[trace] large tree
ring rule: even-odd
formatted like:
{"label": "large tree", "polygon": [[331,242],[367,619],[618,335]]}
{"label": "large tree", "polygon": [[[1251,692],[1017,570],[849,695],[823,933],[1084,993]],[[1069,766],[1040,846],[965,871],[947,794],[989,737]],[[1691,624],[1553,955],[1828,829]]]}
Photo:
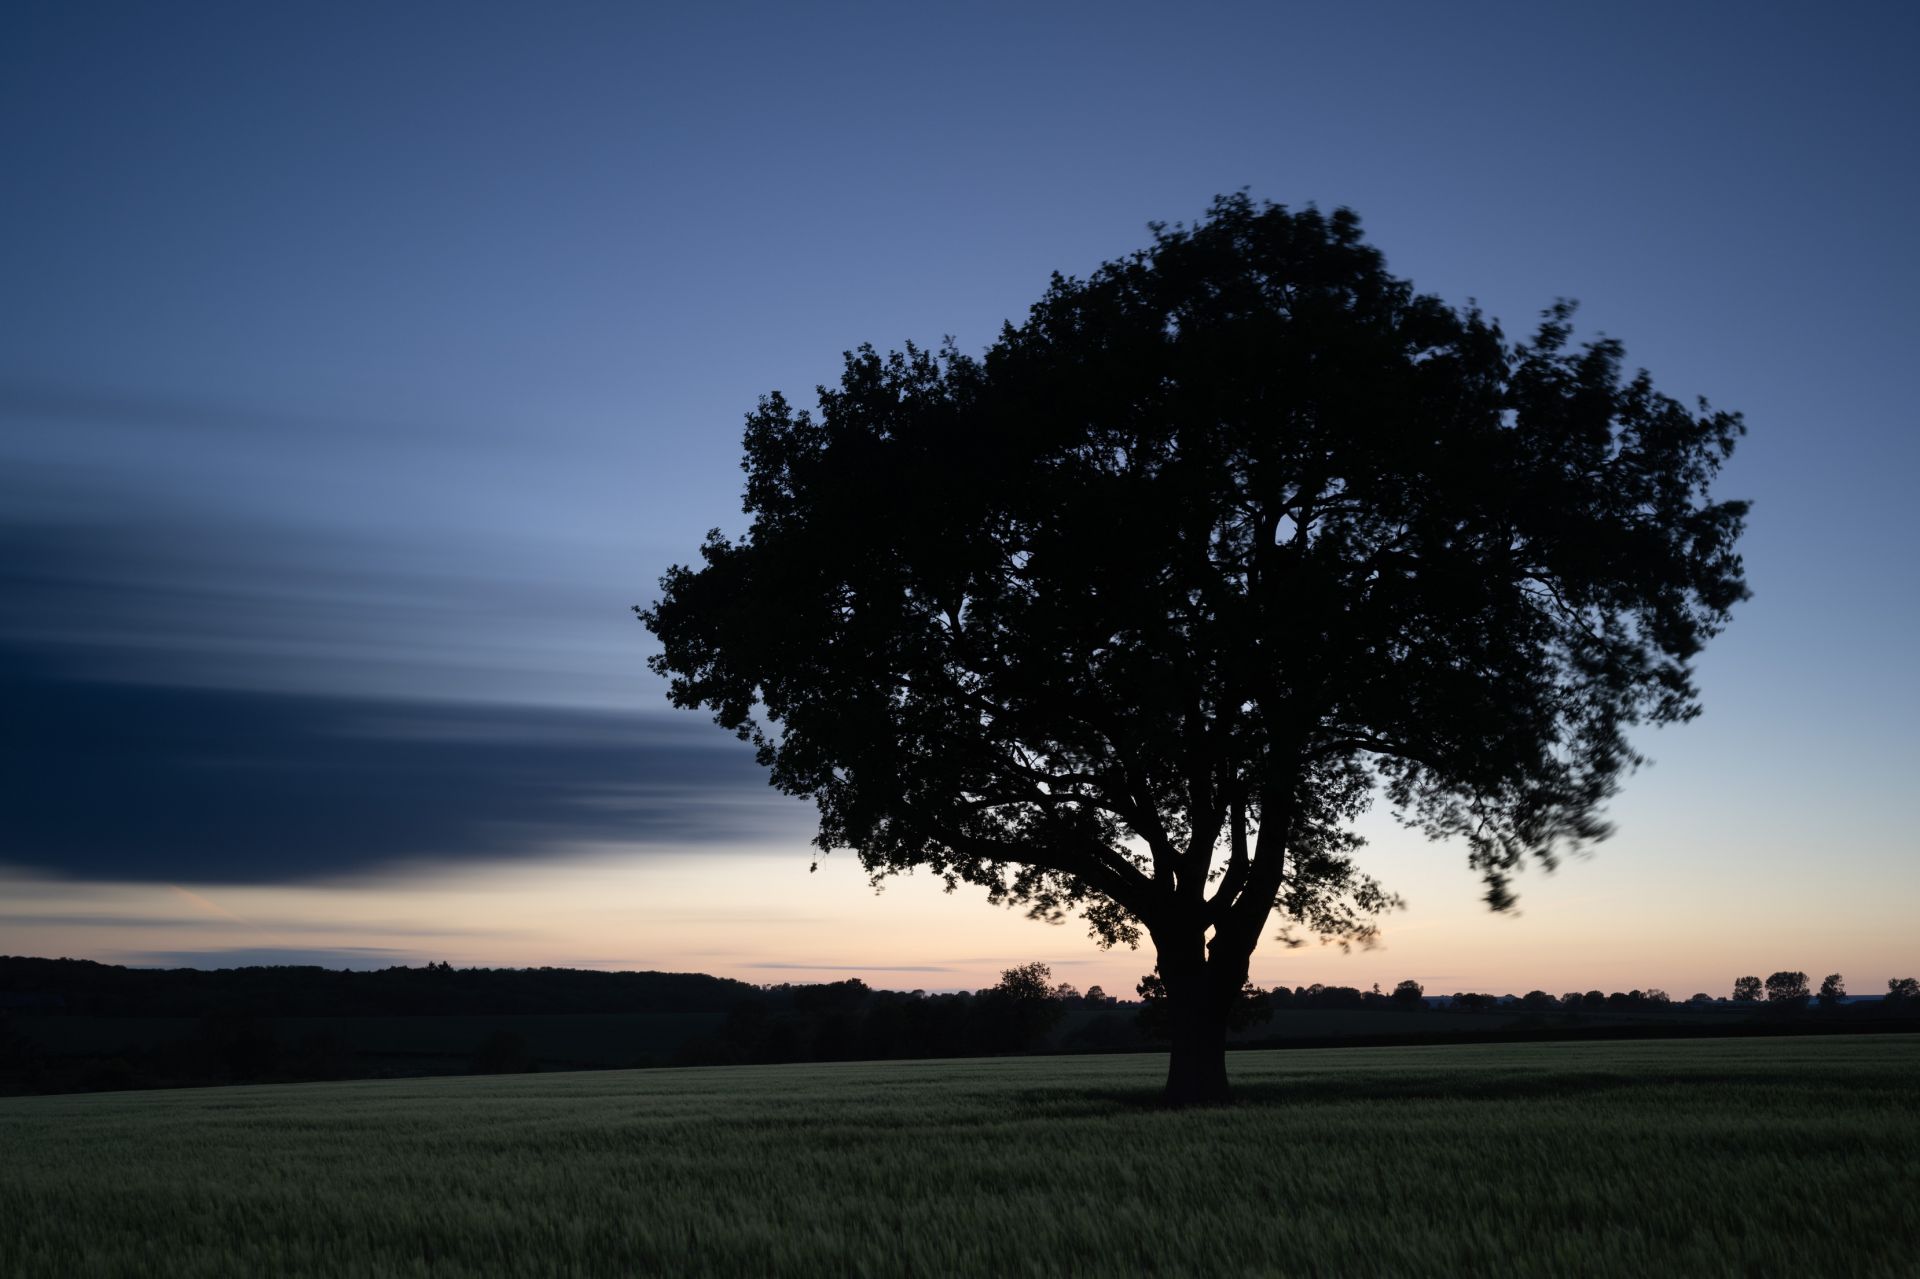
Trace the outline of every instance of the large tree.
{"label": "large tree", "polygon": [[1428,836],[1461,840],[1496,910],[1510,904],[1510,872],[1604,836],[1603,804],[1638,760],[1626,730],[1697,713],[1691,661],[1746,592],[1736,548],[1746,504],[1713,500],[1709,486],[1743,429],[1739,417],[1663,397],[1610,339],[1572,345],[1569,306],[1555,305],[1530,340],[1512,341],[1476,309],[1455,310],[1389,274],[1351,212],[1292,211],[1231,196],[1191,227],[1154,225],[1152,246],[1077,280],[1057,276],[1028,317],[977,359],[954,350],[854,351],[815,414],[770,394],[747,419],[744,535],[710,534],[697,567],[671,567],[644,618],[674,700],[752,741],[777,788],[818,802],[820,849],[852,848],[875,879],[918,866],[1049,919],[1077,909],[1102,944],[1153,942],[1175,1029],[1167,1097],[1181,1103],[1225,1098],[1224,1028],[1271,916],[1285,938],[1368,939],[1391,896],[1355,866],[1352,821],[1376,796]]}

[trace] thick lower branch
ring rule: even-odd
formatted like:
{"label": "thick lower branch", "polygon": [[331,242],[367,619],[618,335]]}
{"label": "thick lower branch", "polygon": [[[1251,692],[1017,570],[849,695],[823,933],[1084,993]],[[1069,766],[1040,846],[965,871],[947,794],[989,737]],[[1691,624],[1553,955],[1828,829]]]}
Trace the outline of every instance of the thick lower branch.
{"label": "thick lower branch", "polygon": [[1251,954],[1283,884],[1295,815],[1292,798],[1270,789],[1262,796],[1260,829],[1238,891],[1231,897],[1218,893],[1210,906],[1215,932],[1212,949],[1221,953]]}
{"label": "thick lower branch", "polygon": [[1235,795],[1229,810],[1229,859],[1218,887],[1207,905],[1207,916],[1210,922],[1217,922],[1219,916],[1233,901],[1244,886],[1250,864],[1246,807],[1244,795]]}
{"label": "thick lower branch", "polygon": [[1104,845],[1090,844],[1076,848],[1005,842],[944,829],[909,810],[898,814],[921,837],[980,860],[1030,866],[1076,878],[1095,891],[1114,901],[1150,928],[1160,913],[1155,883]]}

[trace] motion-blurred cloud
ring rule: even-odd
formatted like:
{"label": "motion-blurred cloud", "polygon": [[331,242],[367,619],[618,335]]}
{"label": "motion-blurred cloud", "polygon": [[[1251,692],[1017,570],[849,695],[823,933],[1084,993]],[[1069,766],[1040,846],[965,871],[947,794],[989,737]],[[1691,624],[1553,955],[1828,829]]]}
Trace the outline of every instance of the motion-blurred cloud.
{"label": "motion-blurred cloud", "polygon": [[696,719],[154,685],[71,677],[42,654],[0,649],[0,699],[8,708],[0,743],[0,863],[77,878],[206,883],[284,883],[340,878],[415,859],[471,860],[524,857],[590,841],[696,844],[761,841],[781,831],[804,834],[798,806],[773,795],[747,749]]}

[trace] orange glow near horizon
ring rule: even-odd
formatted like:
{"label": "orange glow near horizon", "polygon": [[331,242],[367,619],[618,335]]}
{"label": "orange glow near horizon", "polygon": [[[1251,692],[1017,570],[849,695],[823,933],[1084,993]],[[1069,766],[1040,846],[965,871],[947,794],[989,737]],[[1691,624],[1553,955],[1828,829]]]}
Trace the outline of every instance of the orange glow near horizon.
{"label": "orange glow near horizon", "polygon": [[[948,894],[928,875],[894,878],[876,895],[850,854],[830,856],[810,875],[806,850],[651,853],[603,846],[539,861],[451,870],[422,867],[368,881],[313,886],[81,884],[40,880],[9,884],[4,895],[26,907],[7,914],[3,951],[146,965],[207,967],[269,962],[378,966],[448,960],[458,966],[552,966],[706,972],[759,984],[861,979],[878,988],[941,990],[989,986],[1005,967],[1038,959],[1052,966],[1056,979],[1126,997],[1153,963],[1150,949],[1101,951],[1075,920],[1056,927],[987,906],[974,888]],[[1601,855],[1520,879],[1521,909],[1504,917],[1485,910],[1474,877],[1450,854],[1404,834],[1374,840],[1369,866],[1410,902],[1386,920],[1380,947],[1348,953],[1314,944],[1290,951],[1270,940],[1254,955],[1252,978],[1259,985],[1391,985],[1411,977],[1432,993],[1663,989],[1675,998],[1728,992],[1735,977],[1787,969],[1844,974],[1853,993],[1870,994],[1918,968],[1902,904],[1914,895],[1847,880],[1842,870],[1819,887],[1761,878],[1737,890],[1719,882],[1713,858],[1680,859],[1647,842],[1605,845]],[[1833,911],[1845,905],[1850,927],[1834,928]]]}

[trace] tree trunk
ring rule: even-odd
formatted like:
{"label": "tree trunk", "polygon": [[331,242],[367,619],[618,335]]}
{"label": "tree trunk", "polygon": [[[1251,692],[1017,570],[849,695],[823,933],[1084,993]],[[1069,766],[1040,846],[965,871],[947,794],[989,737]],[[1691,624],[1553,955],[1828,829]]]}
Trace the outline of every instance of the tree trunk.
{"label": "tree trunk", "polygon": [[1172,1006],[1173,1033],[1169,1069],[1163,1099],[1167,1105],[1175,1107],[1224,1104],[1232,1100],[1225,1065],[1225,1020],[1223,1016],[1208,1016],[1204,1005],[1183,1016],[1179,1003]]}
{"label": "tree trunk", "polygon": [[1172,1039],[1169,1069],[1163,1100],[1168,1106],[1219,1105],[1232,1100],[1225,1067],[1225,1041],[1227,1026],[1227,1004],[1218,991],[1217,975],[1206,961],[1168,964],[1163,948],[1161,970],[1165,985]]}

